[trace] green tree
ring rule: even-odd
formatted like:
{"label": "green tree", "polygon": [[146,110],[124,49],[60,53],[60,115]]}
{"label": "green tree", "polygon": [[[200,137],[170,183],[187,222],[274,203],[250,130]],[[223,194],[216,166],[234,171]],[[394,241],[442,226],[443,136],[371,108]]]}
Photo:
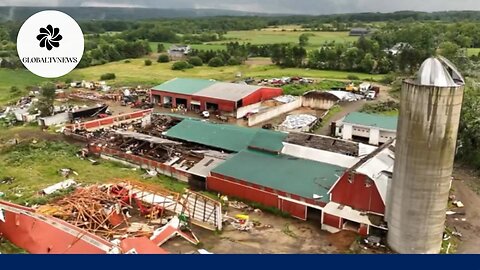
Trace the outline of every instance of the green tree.
{"label": "green tree", "polygon": [[452,42],[448,41],[447,41],[440,44],[439,49],[440,54],[446,58],[451,60],[454,61],[460,48],[458,45]]}
{"label": "green tree", "polygon": [[177,62],[176,62],[172,65],[171,69],[174,70],[183,70],[193,68],[193,67],[194,66],[189,63],[185,61],[179,61]]}
{"label": "green tree", "polygon": [[213,67],[219,67],[224,65],[224,62],[222,58],[218,57],[214,57],[208,62],[208,66]]}
{"label": "green tree", "polygon": [[151,66],[152,65],[152,61],[150,59],[146,59],[144,62],[144,65],[147,66]]}
{"label": "green tree", "polygon": [[194,66],[202,66],[203,64],[203,62],[201,58],[197,56],[193,56],[188,59],[188,63],[189,63]]}
{"label": "green tree", "polygon": [[40,116],[44,117],[52,115],[53,111],[53,107],[55,96],[55,92],[56,88],[54,84],[52,83],[46,83],[42,85],[41,90],[41,96],[37,102],[35,108],[40,112]]}
{"label": "green tree", "polygon": [[159,55],[157,62],[162,63],[168,63],[170,61],[169,56],[165,54],[160,54],[162,55]]}
{"label": "green tree", "polygon": [[165,47],[163,43],[158,43],[157,46],[157,53],[160,53],[165,52]]}
{"label": "green tree", "polygon": [[116,78],[116,77],[115,73],[104,73],[106,74],[102,74],[100,78],[100,80],[112,80]]}
{"label": "green tree", "polygon": [[308,45],[309,39],[310,34],[306,33],[304,33],[299,36],[299,45],[302,47],[304,47]]}

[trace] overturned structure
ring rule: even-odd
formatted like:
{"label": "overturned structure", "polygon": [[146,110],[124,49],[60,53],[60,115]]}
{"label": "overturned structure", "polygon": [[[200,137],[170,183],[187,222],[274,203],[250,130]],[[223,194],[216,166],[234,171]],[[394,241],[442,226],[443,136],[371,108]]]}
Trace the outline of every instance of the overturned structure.
{"label": "overturned structure", "polygon": [[441,246],[449,190],[450,186],[459,121],[463,96],[464,80],[459,72],[449,61],[442,57],[433,57],[428,59],[423,63],[414,80],[405,80],[402,87],[396,146],[395,161],[392,184],[389,190],[390,196],[386,215],[389,229],[388,236],[388,243],[393,250],[400,253],[439,253]]}

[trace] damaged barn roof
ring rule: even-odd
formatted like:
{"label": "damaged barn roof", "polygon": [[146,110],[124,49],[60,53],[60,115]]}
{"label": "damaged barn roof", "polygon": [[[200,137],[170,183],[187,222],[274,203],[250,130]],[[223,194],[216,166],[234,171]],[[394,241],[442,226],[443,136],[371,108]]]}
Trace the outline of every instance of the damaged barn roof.
{"label": "damaged barn roof", "polygon": [[211,171],[215,173],[267,187],[303,197],[311,199],[314,194],[321,196],[321,202],[329,202],[329,197],[327,193],[337,180],[344,172],[345,168],[339,166],[303,159],[281,154],[277,155],[249,150],[245,150],[238,153]]}
{"label": "damaged barn roof", "polygon": [[247,128],[225,124],[214,124],[208,122],[186,119],[181,122],[167,131],[165,135],[168,137],[190,142],[192,142],[229,151],[238,152],[251,146],[251,147],[269,151],[278,152],[283,148],[282,141],[287,135],[286,133],[253,128]]}

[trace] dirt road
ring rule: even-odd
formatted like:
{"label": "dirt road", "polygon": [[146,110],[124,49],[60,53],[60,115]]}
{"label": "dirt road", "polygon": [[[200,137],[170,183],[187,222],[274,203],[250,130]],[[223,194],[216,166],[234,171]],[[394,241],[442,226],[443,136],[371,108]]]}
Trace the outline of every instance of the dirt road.
{"label": "dirt road", "polygon": [[337,121],[344,117],[349,113],[359,111],[367,101],[363,100],[359,100],[361,101],[339,103],[340,107],[341,106],[342,110],[331,117],[327,121],[322,124],[322,127],[315,132],[316,134],[325,135],[330,135],[330,124],[335,121]]}
{"label": "dirt road", "polygon": [[[471,185],[480,185],[480,179],[471,172],[457,167],[454,172],[453,190],[456,200],[461,200],[465,207],[452,211],[465,212],[465,216],[447,216],[447,225],[456,229],[462,234],[461,241],[457,250],[457,253],[469,254],[473,253],[476,254],[480,254],[480,195],[471,190]],[[463,222],[462,219],[466,219]]]}

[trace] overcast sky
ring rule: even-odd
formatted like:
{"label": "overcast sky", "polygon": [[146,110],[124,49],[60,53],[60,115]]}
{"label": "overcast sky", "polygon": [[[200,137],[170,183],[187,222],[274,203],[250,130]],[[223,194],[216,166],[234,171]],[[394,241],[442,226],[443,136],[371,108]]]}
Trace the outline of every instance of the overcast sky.
{"label": "overcast sky", "polygon": [[480,0],[403,0],[399,1],[387,0],[220,0],[222,1],[214,0],[0,0],[0,6],[93,6],[116,7],[135,7],[158,8],[207,8],[237,10],[245,11],[269,13],[323,14],[366,12],[389,12],[401,10],[434,11],[457,10],[480,10]]}

